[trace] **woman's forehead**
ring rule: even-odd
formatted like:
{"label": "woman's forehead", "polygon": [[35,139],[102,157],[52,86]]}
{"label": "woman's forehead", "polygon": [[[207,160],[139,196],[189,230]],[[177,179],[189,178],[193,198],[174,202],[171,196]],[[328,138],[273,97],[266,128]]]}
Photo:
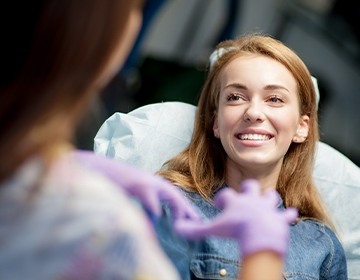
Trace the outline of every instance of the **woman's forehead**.
{"label": "woman's forehead", "polygon": [[246,87],[262,86],[275,85],[279,85],[289,89],[290,90],[296,90],[297,84],[295,79],[291,72],[282,64],[276,60],[270,57],[263,55],[251,54],[236,57],[226,64],[219,74],[219,78],[220,88],[222,89],[232,84],[240,84]]}

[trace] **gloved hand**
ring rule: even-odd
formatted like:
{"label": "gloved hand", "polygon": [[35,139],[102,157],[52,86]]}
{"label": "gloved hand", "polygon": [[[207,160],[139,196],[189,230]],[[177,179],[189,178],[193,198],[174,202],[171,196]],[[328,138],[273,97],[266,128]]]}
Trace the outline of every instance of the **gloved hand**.
{"label": "gloved hand", "polygon": [[160,201],[166,201],[169,205],[173,212],[175,220],[178,219],[190,219],[199,220],[199,215],[192,206],[176,187],[166,180],[161,177],[128,164],[98,155],[90,151],[76,150],[72,152],[72,157],[73,156],[84,165],[90,167],[106,176],[129,194],[138,198],[143,204],[147,210],[158,216],[162,214]]}
{"label": "gloved hand", "polygon": [[176,221],[175,226],[176,230],[187,237],[192,239],[196,239],[208,236],[221,236],[234,238],[238,240],[243,256],[247,256],[259,251],[270,250],[275,252],[283,257],[287,251],[289,235],[289,223],[293,222],[297,216],[297,211],[292,208],[281,210],[277,208],[279,197],[278,193],[274,190],[269,191],[262,195],[260,193],[260,187],[257,181],[253,180],[245,180],[242,185],[243,192],[239,193],[234,190],[229,188],[219,191],[214,200],[216,206],[223,209],[223,212],[213,219],[209,221],[200,222],[186,221]]}

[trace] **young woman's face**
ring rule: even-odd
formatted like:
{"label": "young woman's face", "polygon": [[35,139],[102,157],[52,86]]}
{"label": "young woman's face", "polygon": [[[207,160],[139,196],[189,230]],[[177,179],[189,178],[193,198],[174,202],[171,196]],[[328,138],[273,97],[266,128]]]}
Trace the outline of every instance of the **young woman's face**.
{"label": "young woman's face", "polygon": [[295,79],[285,66],[275,60],[265,56],[255,55],[249,55],[243,57],[239,57],[230,62],[220,73],[220,87],[219,106],[213,127],[215,137],[219,138],[228,156],[227,167],[251,169],[261,172],[275,168],[279,173],[284,156],[292,142],[302,143],[306,138],[308,133],[309,117],[300,115],[296,83]]}

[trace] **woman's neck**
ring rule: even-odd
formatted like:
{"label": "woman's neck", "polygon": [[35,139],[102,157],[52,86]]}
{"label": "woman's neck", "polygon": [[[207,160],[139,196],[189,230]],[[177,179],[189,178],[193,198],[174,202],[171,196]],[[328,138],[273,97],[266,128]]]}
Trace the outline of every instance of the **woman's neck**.
{"label": "woman's neck", "polygon": [[280,164],[273,166],[267,166],[261,167],[257,166],[256,168],[251,167],[247,168],[231,163],[227,163],[225,182],[232,188],[238,190],[240,186],[242,181],[246,179],[253,179],[258,180],[263,190],[269,189],[276,188],[277,183],[281,168]]}

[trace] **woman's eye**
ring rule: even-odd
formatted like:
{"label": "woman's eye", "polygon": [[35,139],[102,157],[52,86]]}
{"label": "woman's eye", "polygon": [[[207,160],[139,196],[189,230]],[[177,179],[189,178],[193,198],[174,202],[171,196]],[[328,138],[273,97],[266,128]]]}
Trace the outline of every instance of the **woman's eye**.
{"label": "woman's eye", "polygon": [[275,96],[271,96],[268,100],[271,102],[276,103],[283,103],[283,99],[278,96],[274,95]]}
{"label": "woman's eye", "polygon": [[236,94],[230,94],[229,96],[228,94],[227,101],[237,101],[241,99],[241,96]]}

